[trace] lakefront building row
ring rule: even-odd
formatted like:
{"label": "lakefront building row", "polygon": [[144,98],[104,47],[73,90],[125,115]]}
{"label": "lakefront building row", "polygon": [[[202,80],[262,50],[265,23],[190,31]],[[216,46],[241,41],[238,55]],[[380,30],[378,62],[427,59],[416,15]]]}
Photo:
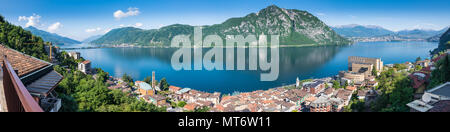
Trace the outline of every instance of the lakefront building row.
{"label": "lakefront building row", "polygon": [[[304,82],[297,79],[296,83],[291,85],[265,90],[259,90],[251,92],[239,93],[231,95],[224,95],[218,92],[212,93],[203,92],[188,88],[182,88],[174,86],[169,87],[168,93],[164,94],[158,94],[160,90],[159,85],[153,84],[154,80],[154,72],[152,75],[152,84],[148,84],[139,80],[135,82],[136,86],[135,88],[130,87],[125,89],[136,89],[137,90],[126,90],[138,95],[137,97],[159,106],[166,106],[168,111],[178,112],[185,111],[191,111],[197,108],[205,107],[209,107],[212,112],[234,112],[238,111],[249,112],[289,112],[293,111],[308,112],[338,112],[342,111],[344,106],[348,105],[355,92],[358,99],[366,100],[368,102],[375,100],[379,92],[374,89],[378,84],[374,77],[379,74],[383,69],[383,62],[378,58],[349,57],[349,71],[343,71],[339,73],[345,72],[347,74],[340,74],[336,76],[319,79],[314,79]],[[174,107],[167,101],[174,102],[178,102],[182,101],[187,103],[182,107]],[[333,81],[339,82],[344,87],[333,87]],[[113,87],[124,89],[126,86]]]}
{"label": "lakefront building row", "polygon": [[[208,93],[186,88],[170,86],[169,92],[165,97],[159,98],[161,100],[168,99],[175,102],[182,101],[188,103],[182,107],[174,107],[166,102],[164,103],[155,103],[160,106],[167,106],[167,111],[179,112],[204,107],[210,107],[210,112],[235,112],[239,111],[246,112],[289,112],[293,111],[306,112],[339,112],[343,111],[343,107],[348,105],[353,97],[364,101],[366,106],[370,106],[379,96],[382,92],[377,89],[378,83],[375,78],[383,71],[394,67],[391,63],[384,65],[380,58],[351,57],[349,59],[349,64],[348,71],[341,71],[337,76],[305,81],[301,81],[297,78],[296,84],[265,90],[259,90],[251,92],[239,93],[231,95],[222,95],[219,93]],[[435,69],[434,64],[440,58],[447,55],[448,53],[431,60],[418,61],[414,63],[407,62],[400,65],[405,65],[406,69],[394,71],[409,74],[411,85],[414,88],[416,100],[408,104],[412,111],[419,112],[449,111],[450,106],[449,102],[450,82],[429,90],[425,91],[426,86],[429,81],[429,77],[432,69]],[[342,87],[334,87],[334,82],[338,82]],[[425,67],[420,70],[413,70],[418,66]],[[156,102],[145,99],[149,102]]]}

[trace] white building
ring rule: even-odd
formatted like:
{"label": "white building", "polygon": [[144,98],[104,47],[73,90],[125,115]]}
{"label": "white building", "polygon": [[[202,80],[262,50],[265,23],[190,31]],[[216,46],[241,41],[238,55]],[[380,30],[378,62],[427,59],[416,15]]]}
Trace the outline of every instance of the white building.
{"label": "white building", "polygon": [[75,60],[80,59],[80,52],[70,52],[68,53],[69,57],[71,57],[75,59]]}
{"label": "white building", "polygon": [[91,70],[91,62],[89,60],[85,60],[87,61],[84,61],[78,64],[78,70],[79,70],[84,73],[87,74],[89,74]]}

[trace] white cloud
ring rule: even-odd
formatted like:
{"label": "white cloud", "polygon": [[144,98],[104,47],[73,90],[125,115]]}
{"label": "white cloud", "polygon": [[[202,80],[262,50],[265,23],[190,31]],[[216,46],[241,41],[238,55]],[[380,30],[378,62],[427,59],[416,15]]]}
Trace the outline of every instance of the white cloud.
{"label": "white cloud", "polygon": [[48,27],[48,31],[53,33],[54,32],[59,29],[63,26],[60,22],[57,22],[53,24]]}
{"label": "white cloud", "polygon": [[136,27],[141,27],[143,24],[139,22],[134,25]]}
{"label": "white cloud", "polygon": [[113,29],[109,28],[107,29],[106,30],[105,28],[104,33],[107,33]]}
{"label": "white cloud", "polygon": [[130,7],[129,9],[128,7],[128,12],[123,12],[122,10],[118,10],[113,13],[114,18],[119,19],[131,16],[136,16],[140,14],[140,12],[138,8],[134,8]]}
{"label": "white cloud", "polygon": [[120,23],[119,27],[133,27],[137,28],[143,26],[143,23],[138,22],[134,24],[127,24],[129,25],[121,24]]}
{"label": "white cloud", "polygon": [[102,29],[98,27],[97,28],[87,29],[84,31],[90,33],[100,31]]}
{"label": "white cloud", "polygon": [[41,16],[37,15],[38,14],[33,14],[33,15],[28,17],[24,16],[19,16],[18,21],[28,21],[25,26],[26,27],[32,26],[37,27],[41,26],[40,21]]}

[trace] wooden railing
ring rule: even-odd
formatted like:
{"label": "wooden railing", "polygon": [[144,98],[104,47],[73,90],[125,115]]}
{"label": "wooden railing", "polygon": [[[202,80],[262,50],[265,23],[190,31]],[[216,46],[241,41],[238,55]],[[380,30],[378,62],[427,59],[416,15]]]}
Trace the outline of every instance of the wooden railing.
{"label": "wooden railing", "polygon": [[3,68],[3,80],[5,97],[7,106],[8,112],[43,112],[42,108],[41,108],[37,102],[30,94],[16,73],[7,59],[5,55],[4,57],[2,70]]}

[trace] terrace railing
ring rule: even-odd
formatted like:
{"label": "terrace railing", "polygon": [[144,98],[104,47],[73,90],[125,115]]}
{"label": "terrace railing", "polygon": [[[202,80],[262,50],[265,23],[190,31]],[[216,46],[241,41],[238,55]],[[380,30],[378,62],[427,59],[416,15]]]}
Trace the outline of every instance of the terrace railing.
{"label": "terrace railing", "polygon": [[7,106],[8,112],[43,112],[42,108],[40,107],[38,103],[31,95],[26,88],[9,62],[6,56],[4,56],[2,69],[3,69],[3,79],[5,98]]}

